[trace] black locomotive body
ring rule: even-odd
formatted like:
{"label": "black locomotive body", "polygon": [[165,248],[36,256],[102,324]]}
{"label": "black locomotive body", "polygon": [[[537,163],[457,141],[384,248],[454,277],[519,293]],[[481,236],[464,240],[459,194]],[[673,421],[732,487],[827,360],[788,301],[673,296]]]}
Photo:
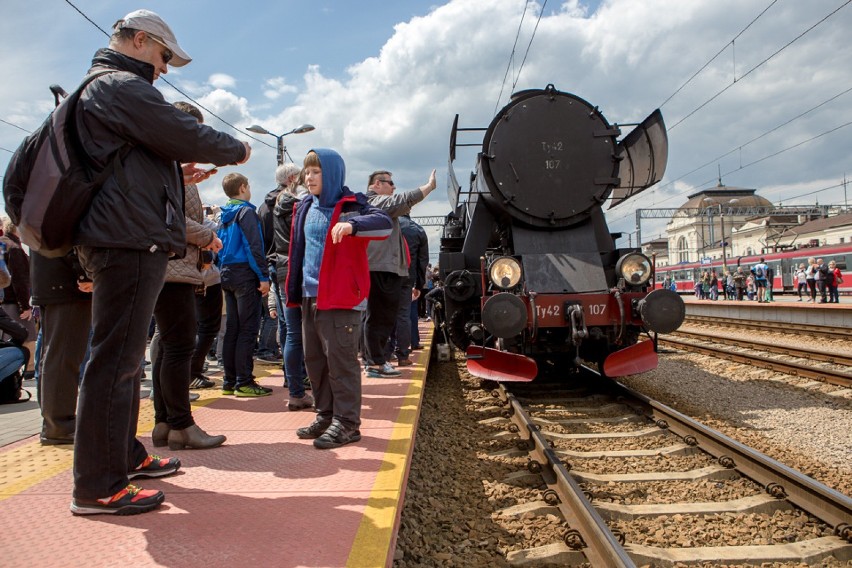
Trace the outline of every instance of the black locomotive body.
{"label": "black locomotive body", "polygon": [[[615,248],[616,235],[609,232],[603,211],[604,203],[618,204],[662,179],[667,158],[667,135],[660,111],[654,112],[619,142],[620,127],[609,124],[599,110],[583,99],[550,86],[518,93],[497,115],[487,129],[459,128],[457,115],[450,139],[449,197],[452,210],[444,226],[439,264],[444,287],[444,324],[454,346],[467,350],[469,367],[476,375],[501,380],[531,380],[542,362],[575,369],[582,360],[599,364],[611,376],[643,371],[657,366],[653,342],[636,343],[643,332],[671,332],[683,322],[684,302],[670,291],[652,290],[653,263],[638,251]],[[468,189],[461,188],[452,167],[460,131],[486,131]]]}

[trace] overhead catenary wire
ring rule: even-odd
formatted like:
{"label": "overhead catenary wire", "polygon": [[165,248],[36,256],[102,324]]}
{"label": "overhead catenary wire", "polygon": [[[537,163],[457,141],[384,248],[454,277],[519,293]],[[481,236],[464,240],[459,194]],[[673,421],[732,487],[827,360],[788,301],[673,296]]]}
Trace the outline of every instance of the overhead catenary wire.
{"label": "overhead catenary wire", "polygon": [[[723,173],[719,176],[722,177],[735,173],[796,148],[846,127],[852,125],[852,121],[849,121],[789,146],[740,166],[729,171]],[[691,187],[688,191],[695,191],[716,182],[718,178],[714,177]],[[678,193],[667,197],[659,201],[655,201],[650,205],[659,205],[677,197],[681,197],[682,193]],[[615,222],[634,214],[633,210],[611,220]]]}
{"label": "overhead catenary wire", "polygon": [[542,17],[548,0],[544,0],[537,20],[529,41],[522,61],[512,85],[512,90],[514,91],[525,63]]}
{"label": "overhead catenary wire", "polygon": [[0,119],[0,123],[1,122],[8,125],[28,133],[31,133],[31,131],[16,124],[10,122],[3,119]]}
{"label": "overhead catenary wire", "polygon": [[831,102],[852,91],[852,86],[829,98],[801,113],[781,123],[744,143],[739,145],[720,155],[685,173],[674,179],[654,189],[658,191],[670,186],[684,178],[734,153],[743,149],[753,143],[784,127]]}
{"label": "overhead catenary wire", "polygon": [[740,37],[759,19],[779,0],[772,0],[772,2],[735,36],[727,43],[711,58],[703,65],[667,98],[658,108],[661,108],[673,98],[718,57],[730,46],[734,45],[735,41]]}
{"label": "overhead catenary wire", "polygon": [[723,88],[668,128],[670,132],[679,125],[688,119],[725,92],[732,87],[779,54],[791,45],[800,39],[834,15],[840,10],[849,4],[852,0],[846,0],[843,4],[828,14],[777,50],[760,62],[752,67],[738,78],[735,77],[732,83]]}
{"label": "overhead catenary wire", "polygon": [[497,112],[509,72],[514,61],[514,57],[523,22],[529,5],[530,0],[525,0],[524,9],[518,27],[511,52],[507,63],[507,67],[502,80],[499,94],[495,105],[494,114]]}
{"label": "overhead catenary wire", "polygon": [[[270,148],[276,149],[276,147],[259,138],[247,134],[241,129],[222,118],[212,111],[194,99],[165,78],[161,76],[160,79],[167,84],[173,89],[195,105],[203,110],[211,116],[217,119],[237,132]],[[105,35],[110,38],[112,35],[102,28],[90,18],[70,0],[65,0],[65,2]]]}
{"label": "overhead catenary wire", "polygon": [[[668,129],[670,131],[676,126],[694,114],[739,81],[747,76],[801,38],[834,15],[840,10],[849,4],[852,0],[846,0],[845,2],[802,32],[768,57],[750,69],[739,78],[706,101]],[[656,193],[663,189],[672,185],[677,181],[730,154],[761,138],[837,98],[847,93],[852,89],[847,89],[819,104],[753,139],[698,167],[677,178],[655,188],[649,193]],[[745,168],[797,147],[847,126],[848,123],[831,129],[813,137],[749,163],[725,173],[725,175],[737,172]],[[659,201],[655,201],[652,205],[656,205],[680,197],[688,191],[692,191],[714,182],[718,179],[714,176],[714,178],[697,185],[692,185],[686,190],[669,196]],[[628,212],[624,215],[615,218],[614,222],[623,219],[632,213]]]}

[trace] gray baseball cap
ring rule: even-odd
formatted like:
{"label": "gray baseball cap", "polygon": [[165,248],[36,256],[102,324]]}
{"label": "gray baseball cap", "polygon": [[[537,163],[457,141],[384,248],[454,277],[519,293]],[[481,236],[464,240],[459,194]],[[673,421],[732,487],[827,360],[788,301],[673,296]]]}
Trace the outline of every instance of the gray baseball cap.
{"label": "gray baseball cap", "polygon": [[141,9],[129,13],[114,25],[114,30],[118,30],[124,28],[129,28],[146,32],[162,40],[165,45],[172,51],[173,57],[168,64],[174,67],[180,67],[189,63],[192,59],[178,44],[174,34],[171,29],[159,15],[149,10]]}

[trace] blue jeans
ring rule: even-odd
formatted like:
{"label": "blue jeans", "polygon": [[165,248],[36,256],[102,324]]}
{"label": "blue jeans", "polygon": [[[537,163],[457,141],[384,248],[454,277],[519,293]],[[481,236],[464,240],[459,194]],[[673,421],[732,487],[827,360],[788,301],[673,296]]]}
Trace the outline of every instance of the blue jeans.
{"label": "blue jeans", "polygon": [[[147,457],[147,450],[135,436],[138,420],[141,371],[140,362],[145,354],[147,333],[157,297],[163,284],[168,257],[165,252],[91,247],[78,247],[78,255],[82,265],[93,278],[92,313],[93,332],[90,357],[79,392],[74,450],[74,494],[75,498],[94,499],[111,496],[128,485],[127,473],[140,465]],[[81,328],[77,333],[86,334]]]}
{"label": "blue jeans", "polygon": [[[302,319],[302,307],[284,307],[283,318],[286,323],[286,334],[283,351],[284,369],[289,391],[290,397],[301,398],[305,393],[305,384],[306,372],[304,358]],[[286,298],[281,303],[286,305]]]}
{"label": "blue jeans", "polygon": [[224,368],[224,385],[239,387],[253,383],[253,351],[260,324],[260,307],[261,297],[256,281],[237,284],[221,283],[224,292],[226,311],[226,325],[222,353]]}

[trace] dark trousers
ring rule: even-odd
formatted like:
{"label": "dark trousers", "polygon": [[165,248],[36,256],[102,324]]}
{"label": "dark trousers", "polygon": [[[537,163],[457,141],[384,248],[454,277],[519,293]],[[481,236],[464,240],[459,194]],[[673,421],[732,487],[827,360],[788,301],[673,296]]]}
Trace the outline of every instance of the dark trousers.
{"label": "dark trousers", "polygon": [[806,281],[808,285],[810,292],[810,296],[811,300],[815,300],[816,296],[816,283],[815,279],[807,279]]}
{"label": "dark trousers", "polygon": [[420,345],[420,338],[418,322],[419,320],[419,307],[420,301],[423,297],[423,292],[422,290],[419,298],[410,302],[409,315],[409,321],[411,337],[411,346]]}
{"label": "dark trousers", "polygon": [[154,313],[159,334],[159,347],[155,356],[152,355],[152,374],[154,398],[155,422],[167,422],[171,429],[182,430],[194,424],[189,399],[190,368],[196,340],[195,285],[186,283],[173,283],[167,282],[163,286],[156,303]]}
{"label": "dark trousers", "polygon": [[822,304],[823,303],[827,302],[827,285],[826,280],[817,280],[816,282],[817,288],[820,294],[821,300]]}
{"label": "dark trousers", "polygon": [[41,330],[43,338],[38,387],[38,396],[43,422],[41,435],[46,438],[63,438],[73,436],[75,431],[78,388],[80,381],[80,368],[87,351],[92,307],[91,301],[81,301],[46,305],[41,306]]}
{"label": "dark trousers", "polygon": [[385,350],[386,359],[390,359],[391,355],[396,354],[398,358],[403,359],[408,358],[410,353],[411,343],[410,309],[412,289],[409,277],[402,277],[400,281],[398,292],[398,304],[394,327],[392,331],[391,338]]}
{"label": "dark trousers", "polygon": [[244,386],[253,383],[253,353],[260,323],[260,309],[261,295],[255,281],[235,285],[227,283],[222,284],[225,299],[226,315],[226,327],[223,343],[222,355],[224,367],[224,385]]}
{"label": "dark trousers", "polygon": [[305,363],[312,386],[318,420],[338,419],[345,427],[356,428],[360,425],[361,395],[361,370],[357,355],[357,348],[361,325],[361,312],[353,310],[317,310],[315,298],[305,298],[302,305],[303,325],[303,341],[305,352]]}
{"label": "dark trousers", "polygon": [[136,437],[142,360],[145,354],[147,331],[157,297],[163,284],[168,255],[164,252],[151,252],[139,250],[78,247],[78,255],[83,266],[93,279],[92,316],[93,331],[90,360],[80,387],[74,450],[74,498],[95,499],[113,495],[128,485],[127,473],[141,464],[147,457],[147,450]]}
{"label": "dark trousers", "polygon": [[[395,273],[370,271],[371,284],[366,315],[364,322],[364,333],[365,357],[369,365],[381,366],[386,362],[385,349],[389,339],[395,323],[399,301],[399,293],[401,277]],[[309,377],[313,380],[309,369]]]}
{"label": "dark trousers", "polygon": [[278,318],[274,319],[272,318],[266,301],[260,301],[259,306],[260,328],[257,343],[257,355],[274,356],[278,354],[279,348],[277,336],[279,327]]}
{"label": "dark trousers", "polygon": [[195,298],[197,329],[196,341],[191,363],[190,377],[195,377],[202,374],[206,357],[221,327],[223,300],[221,284],[207,286],[204,295],[196,294]]}

